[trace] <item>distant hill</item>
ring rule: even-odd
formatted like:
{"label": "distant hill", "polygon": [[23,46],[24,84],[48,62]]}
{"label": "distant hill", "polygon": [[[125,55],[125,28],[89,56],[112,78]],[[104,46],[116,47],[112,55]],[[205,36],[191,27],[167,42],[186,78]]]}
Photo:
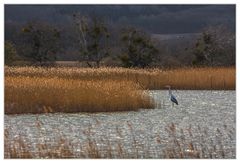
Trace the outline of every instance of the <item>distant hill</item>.
{"label": "distant hill", "polygon": [[79,12],[85,15],[96,15],[104,18],[110,24],[121,26],[131,25],[139,27],[151,33],[165,34],[186,33],[196,33],[201,32],[202,29],[210,25],[224,24],[228,26],[231,30],[235,31],[235,5],[5,5],[5,21],[7,26],[10,23],[23,23],[35,19],[47,21],[61,25],[70,23],[73,13]]}
{"label": "distant hill", "polygon": [[179,40],[196,40],[196,38],[197,38],[202,34],[200,33],[185,33],[181,34],[152,34],[152,38],[155,39],[162,41],[166,41]]}

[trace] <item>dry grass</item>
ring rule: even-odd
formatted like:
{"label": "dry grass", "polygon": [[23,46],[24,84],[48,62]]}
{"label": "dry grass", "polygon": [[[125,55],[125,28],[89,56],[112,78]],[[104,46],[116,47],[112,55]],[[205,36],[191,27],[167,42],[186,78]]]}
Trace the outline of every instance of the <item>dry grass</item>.
{"label": "dry grass", "polygon": [[92,112],[136,110],[139,108],[153,108],[153,103],[148,94],[144,89],[163,89],[165,85],[171,85],[173,89],[221,89],[230,90],[235,89],[235,68],[196,68],[169,70],[151,69],[136,69],[114,68],[101,68],[97,69],[83,68],[53,68],[31,67],[5,67],[5,113],[9,114],[24,113],[37,113],[60,112]]}
{"label": "dry grass", "polygon": [[[65,139],[61,138],[58,141],[58,142],[57,146],[52,146],[48,144],[45,142],[40,144],[36,144],[36,146],[39,152],[36,154],[33,153],[26,144],[23,138],[20,136],[14,139],[14,145],[10,146],[11,143],[9,139],[8,130],[5,129],[5,133],[4,140],[5,140],[4,145],[4,154],[5,158],[30,158],[74,158],[74,153],[73,155],[72,149],[70,149],[71,146],[67,143]],[[6,133],[7,131],[7,135]]]}
{"label": "dry grass", "polygon": [[171,85],[175,89],[199,89],[201,90],[206,89],[210,90],[211,89],[219,90],[223,89],[228,90],[234,90],[235,88],[236,75],[235,74],[236,70],[234,67],[210,68],[184,68],[172,70],[150,69],[137,69],[115,68],[98,68],[100,69],[92,68],[56,68],[27,67],[5,67],[5,76],[17,76],[40,77],[58,77],[70,79],[93,80],[106,80],[106,79],[115,81],[124,80],[132,81],[140,84],[142,88],[149,89],[163,89],[165,85]]}
{"label": "dry grass", "polygon": [[215,90],[234,90],[235,88],[236,76],[236,72],[235,68],[231,67],[232,68],[198,68],[180,69],[165,71],[159,79],[162,83],[159,85],[166,85],[164,84],[172,85],[174,88],[179,89],[195,89],[200,90],[205,89],[210,90],[214,89]]}
{"label": "dry grass", "polygon": [[[129,127],[132,140],[130,147],[126,147],[125,144],[124,138],[121,134],[123,131],[116,128],[118,134],[117,137],[123,138],[113,142],[107,137],[101,138],[101,142],[97,141],[91,133],[92,128],[88,128],[85,132],[87,137],[87,141],[83,143],[77,142],[73,143],[59,133],[59,137],[55,138],[54,142],[49,142],[45,141],[45,136],[41,134],[40,139],[44,139],[42,143],[36,144],[36,150],[32,151],[30,147],[31,146],[25,137],[18,136],[13,138],[10,137],[9,129],[5,129],[4,146],[4,157],[7,158],[129,158],[194,158],[218,158],[236,158],[236,149],[229,144],[229,147],[223,146],[223,139],[227,139],[222,134],[222,132],[228,132],[229,138],[233,141],[231,137],[234,136],[233,129],[227,129],[227,131],[222,131],[218,128],[214,131],[215,136],[211,137],[211,142],[209,139],[208,131],[198,126],[198,130],[193,130],[191,126],[185,129],[180,129],[176,127],[176,124],[172,123],[166,126],[165,129],[168,133],[168,137],[164,139],[160,134],[156,135],[153,139],[155,139],[155,151],[149,148],[148,144],[142,144],[135,138],[135,134],[131,125],[129,122]],[[37,130],[41,130],[43,126],[39,126]]]}
{"label": "dry grass", "polygon": [[5,79],[5,113],[9,114],[26,113],[37,113],[60,112],[86,112],[119,111],[136,110],[140,108],[153,108],[153,103],[146,91],[140,90],[140,86],[135,83],[128,81],[118,81],[104,80],[98,81],[94,80],[90,81],[57,78],[29,77],[11,77],[7,76]]}

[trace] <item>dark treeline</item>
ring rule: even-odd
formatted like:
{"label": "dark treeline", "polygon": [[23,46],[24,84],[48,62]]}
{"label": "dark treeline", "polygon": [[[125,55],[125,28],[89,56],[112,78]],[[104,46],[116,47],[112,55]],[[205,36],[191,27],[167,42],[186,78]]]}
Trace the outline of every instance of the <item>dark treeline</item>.
{"label": "dark treeline", "polygon": [[235,65],[235,5],[200,5],[196,6],[188,5],[147,5],[131,6],[115,5],[89,6],[85,5],[49,6],[6,5],[5,8],[5,64],[11,65],[22,64],[37,64],[44,65],[47,63],[52,65],[56,61],[78,61],[90,67],[109,66],[140,67],[167,67],[190,66],[230,66]]}

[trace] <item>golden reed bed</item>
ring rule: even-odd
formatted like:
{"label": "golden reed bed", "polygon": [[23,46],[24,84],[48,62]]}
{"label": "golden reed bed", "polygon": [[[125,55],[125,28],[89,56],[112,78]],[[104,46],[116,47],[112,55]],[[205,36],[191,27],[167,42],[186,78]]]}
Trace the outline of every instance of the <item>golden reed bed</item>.
{"label": "golden reed bed", "polygon": [[119,111],[136,110],[140,108],[153,108],[153,103],[147,93],[141,90],[138,84],[128,81],[118,81],[104,80],[100,81],[92,80],[87,81],[85,80],[78,80],[57,78],[31,77],[5,77],[5,113],[9,114],[24,113],[34,113],[69,112],[94,112]]}
{"label": "golden reed bed", "polygon": [[94,80],[106,80],[121,81],[123,80],[132,81],[139,84],[142,88],[147,89],[163,89],[165,85],[171,85],[175,89],[180,89],[209,90],[213,89],[218,90],[235,90],[236,73],[236,69],[234,67],[210,68],[184,68],[172,70],[150,69],[138,69],[116,68],[60,68],[22,67],[5,67],[5,76],[16,76],[39,77],[57,77],[69,79]]}
{"label": "golden reed bed", "polygon": [[235,68],[196,68],[169,70],[151,69],[136,69],[114,68],[101,68],[97,69],[83,68],[61,68],[9,67],[5,67],[5,114],[32,113],[67,112],[88,112],[123,111],[136,110],[140,108],[154,108],[154,103],[147,91],[149,89],[162,89],[166,85],[170,85],[175,89],[218,89],[231,90],[235,89]]}

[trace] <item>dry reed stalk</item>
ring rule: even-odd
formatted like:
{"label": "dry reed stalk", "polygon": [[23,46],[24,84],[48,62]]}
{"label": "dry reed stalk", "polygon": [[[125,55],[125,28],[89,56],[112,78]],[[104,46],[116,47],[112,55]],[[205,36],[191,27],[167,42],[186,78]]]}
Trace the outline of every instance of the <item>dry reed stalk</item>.
{"label": "dry reed stalk", "polygon": [[[124,145],[124,141],[118,140],[115,145],[108,137],[104,137],[104,139],[100,139],[101,143],[107,145],[102,148],[98,141],[92,136],[91,132],[92,128],[90,126],[87,130],[87,142],[79,144],[77,148],[81,150],[76,151],[76,145],[70,142],[68,138],[60,136],[61,137],[56,138],[56,145],[53,146],[52,144],[45,141],[39,144],[36,144],[38,150],[34,152],[31,149],[27,141],[24,141],[24,137],[20,136],[13,138],[9,136],[11,131],[11,130],[5,128],[4,139],[5,142],[4,147],[4,157],[7,158],[129,158],[150,158],[152,151],[148,148],[139,148],[140,152],[135,149],[140,146],[135,143],[132,144],[130,153]],[[159,155],[159,158],[228,158],[228,149],[223,147],[223,140],[220,134],[215,136],[218,140],[216,145],[213,141],[209,142],[201,142],[201,138],[193,140],[198,137],[188,139],[186,137],[183,142],[178,136],[188,136],[186,135],[179,135],[178,132],[182,130],[177,128],[174,123],[174,133],[173,130],[173,123],[165,127],[170,129],[167,131],[170,132],[167,140],[160,142],[163,155]],[[196,148],[198,143],[203,143],[200,147]],[[232,152],[232,157],[235,157],[235,152]],[[206,150],[208,146],[211,146],[210,150]],[[222,131],[219,128],[219,131],[215,132],[216,134]],[[131,136],[134,136],[134,133],[131,133]],[[203,135],[207,137],[209,135]],[[235,151],[234,147],[232,151]]]}
{"label": "dry reed stalk", "polygon": [[119,81],[103,80],[99,81],[93,80],[91,81],[56,78],[24,77],[5,77],[5,114],[32,113],[38,113],[61,112],[92,112],[115,111],[119,111],[136,110],[140,108],[153,108],[153,103],[148,94],[144,91],[135,83],[128,81]]}
{"label": "dry reed stalk", "polygon": [[183,68],[171,70],[151,69],[138,69],[116,68],[71,68],[67,67],[55,68],[29,67],[9,67],[5,66],[5,76],[17,76],[40,77],[58,77],[70,79],[93,80],[106,80],[106,79],[115,81],[128,80],[138,83],[142,88],[149,89],[163,89],[165,85],[170,85],[176,89],[198,89],[233,90],[235,89],[236,73],[236,69],[233,67],[206,68]]}

